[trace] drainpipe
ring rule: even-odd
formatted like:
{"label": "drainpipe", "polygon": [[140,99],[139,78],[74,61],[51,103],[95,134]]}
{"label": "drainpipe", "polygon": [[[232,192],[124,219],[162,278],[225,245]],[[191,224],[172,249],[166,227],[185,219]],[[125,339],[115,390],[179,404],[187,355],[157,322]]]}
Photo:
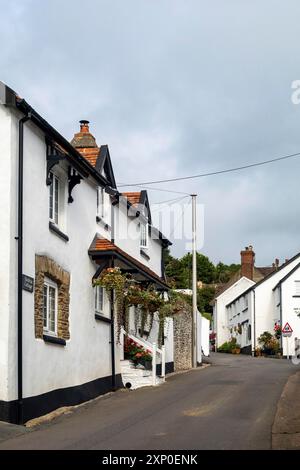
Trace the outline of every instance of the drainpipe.
{"label": "drainpipe", "polygon": [[255,289],[253,289],[253,337],[254,353],[255,355],[256,345],[256,304]]}
{"label": "drainpipe", "polygon": [[17,338],[18,378],[18,400],[17,419],[19,424],[23,424],[23,351],[22,336],[23,304],[22,287],[23,265],[23,168],[24,146],[24,125],[31,117],[30,112],[28,115],[19,120],[19,134],[18,177],[18,234],[16,238],[18,243],[17,258],[17,315],[18,319]]}
{"label": "drainpipe", "polygon": [[[112,391],[116,391],[116,382],[115,361],[115,335],[114,314],[114,293],[115,292],[111,291],[110,302],[111,325],[111,358],[112,364],[111,368],[112,380]],[[114,259],[112,256],[111,262],[111,266],[113,269],[114,265]]]}
{"label": "drainpipe", "polygon": [[[282,284],[280,284],[280,324],[281,328],[283,327],[282,316]],[[282,355],[283,353],[283,338],[281,333],[280,342],[280,347],[282,350]]]}

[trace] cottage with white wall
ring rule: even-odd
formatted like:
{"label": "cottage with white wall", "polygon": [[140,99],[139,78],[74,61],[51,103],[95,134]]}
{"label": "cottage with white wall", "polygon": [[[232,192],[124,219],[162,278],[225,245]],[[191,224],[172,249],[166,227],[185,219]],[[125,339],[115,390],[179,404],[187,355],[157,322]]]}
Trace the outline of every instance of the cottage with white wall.
{"label": "cottage with white wall", "polygon": [[[89,121],[81,121],[80,130],[70,143],[27,103],[0,81],[0,261],[0,420],[21,423],[61,406],[78,404],[122,385],[119,347],[115,335],[114,306],[101,287],[93,287],[93,281],[105,267],[119,266],[124,272],[130,271],[139,282],[149,284],[162,292],[168,289],[165,279],[162,252],[170,243],[152,224],[147,194],[143,192],[124,196],[117,190],[108,145],[98,146],[89,129]],[[172,353],[168,353],[169,369],[172,370]]]}
{"label": "cottage with white wall", "polygon": [[[238,342],[246,349],[246,352],[254,354],[257,347],[259,347],[258,339],[260,335],[267,331],[274,334],[274,328],[276,323],[283,327],[287,321],[293,329],[293,334],[288,343],[281,339],[281,344],[284,356],[295,353],[295,339],[300,337],[300,264],[300,252],[292,258],[279,266],[263,279],[250,287],[238,296],[233,299],[226,305],[227,317],[227,324],[230,335],[236,337]],[[287,344],[289,344],[289,352],[287,349]]]}
{"label": "cottage with white wall", "polygon": [[[239,270],[233,274],[229,281],[219,289],[214,300],[213,311],[213,330],[216,335],[216,347],[219,347],[231,339],[233,329],[240,328],[239,324],[243,323],[242,345],[242,352],[248,352],[249,346],[249,342],[248,337],[250,333],[248,326],[248,321],[245,317],[246,306],[242,305],[237,306],[237,311],[235,312],[231,309],[227,310],[227,305],[231,303],[234,299],[240,295],[273,271],[276,267],[277,260],[269,267],[259,267],[255,266],[255,253],[251,245],[246,247],[240,252],[241,260],[241,265]],[[248,302],[248,297],[245,301]]]}

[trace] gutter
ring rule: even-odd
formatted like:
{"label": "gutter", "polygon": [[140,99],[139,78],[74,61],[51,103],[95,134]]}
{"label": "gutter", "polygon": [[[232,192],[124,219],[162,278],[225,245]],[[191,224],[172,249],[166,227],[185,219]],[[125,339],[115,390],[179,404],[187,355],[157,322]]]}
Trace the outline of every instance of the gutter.
{"label": "gutter", "polygon": [[17,347],[18,367],[17,371],[18,379],[17,419],[18,423],[23,425],[23,330],[23,293],[22,288],[23,266],[23,190],[24,192],[23,183],[24,137],[24,124],[31,118],[31,114],[29,111],[28,115],[19,120],[19,140],[18,163],[18,216],[18,233],[16,239],[18,243],[17,258],[17,325],[18,323],[17,332]]}

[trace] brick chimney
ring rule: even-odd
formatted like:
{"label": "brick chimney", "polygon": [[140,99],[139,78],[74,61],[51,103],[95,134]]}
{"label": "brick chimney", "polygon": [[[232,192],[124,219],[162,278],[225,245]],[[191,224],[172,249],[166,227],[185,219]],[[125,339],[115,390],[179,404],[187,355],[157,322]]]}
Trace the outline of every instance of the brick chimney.
{"label": "brick chimney", "polygon": [[97,159],[99,155],[99,148],[96,141],[95,137],[90,133],[89,125],[89,121],[85,120],[80,120],[80,131],[74,135],[73,139],[72,139],[71,143],[78,151],[84,157],[94,166],[96,165]]}
{"label": "brick chimney", "polygon": [[253,248],[250,244],[247,248],[246,246],[245,249],[241,251],[241,276],[244,276],[251,280],[253,280],[254,271],[255,255]]}
{"label": "brick chimney", "polygon": [[81,120],[80,123],[80,132],[76,133],[73,138],[71,142],[71,143],[74,147],[78,149],[91,148],[97,148],[97,144],[95,138],[90,132],[89,125],[89,121],[85,120]]}

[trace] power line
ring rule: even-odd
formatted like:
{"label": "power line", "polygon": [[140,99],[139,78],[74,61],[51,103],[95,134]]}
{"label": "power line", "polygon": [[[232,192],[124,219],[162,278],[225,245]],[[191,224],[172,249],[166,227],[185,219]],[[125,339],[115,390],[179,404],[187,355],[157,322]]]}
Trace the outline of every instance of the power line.
{"label": "power line", "polygon": [[159,188],[151,188],[141,184],[131,184],[125,185],[127,184],[122,184],[117,186],[121,187],[130,186],[140,187],[141,189],[145,189],[148,191],[152,190],[154,191],[158,191],[170,193],[181,194],[187,196],[191,195],[190,194],[186,192],[170,190]]}
{"label": "power line", "polygon": [[164,204],[177,201],[185,198],[189,196],[184,196],[182,197],[173,198],[171,199],[152,203],[152,205],[157,205]]}
{"label": "power line", "polygon": [[166,209],[169,208],[175,204],[179,204],[187,198],[189,196],[185,196],[176,201],[164,204],[163,203],[159,205],[159,206],[151,210],[151,213],[154,214],[161,212]]}
{"label": "power line", "polygon": [[184,180],[193,179],[210,176],[233,172],[242,170],[255,167],[264,165],[300,156],[300,152],[276,158],[264,161],[232,168],[211,172],[194,175],[169,179],[159,180],[139,183],[123,184],[119,185],[120,187],[125,186],[137,186],[154,184],[172,182]]}
{"label": "power line", "polygon": [[181,197],[173,199],[166,201],[162,201],[158,203],[152,203],[152,207],[154,205],[158,206],[158,207],[153,208],[151,212],[153,213],[163,210],[161,209],[166,207],[164,206],[169,206],[169,207],[186,199],[189,196],[185,196]]}

